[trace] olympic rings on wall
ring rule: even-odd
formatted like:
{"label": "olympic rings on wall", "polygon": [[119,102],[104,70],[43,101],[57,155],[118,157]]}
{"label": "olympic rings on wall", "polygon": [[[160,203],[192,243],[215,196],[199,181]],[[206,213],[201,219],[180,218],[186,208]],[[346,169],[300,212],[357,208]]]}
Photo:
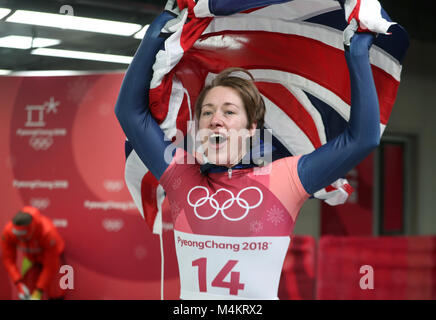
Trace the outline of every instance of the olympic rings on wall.
{"label": "olympic rings on wall", "polygon": [[29,145],[35,150],[47,150],[53,143],[53,138],[50,136],[32,136],[29,141]]}

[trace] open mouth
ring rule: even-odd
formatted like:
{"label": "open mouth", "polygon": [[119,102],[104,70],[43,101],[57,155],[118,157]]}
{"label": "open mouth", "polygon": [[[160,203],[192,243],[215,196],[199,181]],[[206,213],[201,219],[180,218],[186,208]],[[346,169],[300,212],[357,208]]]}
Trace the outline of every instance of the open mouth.
{"label": "open mouth", "polygon": [[226,142],[228,138],[226,135],[219,133],[214,133],[209,136],[209,143],[216,146],[217,147],[221,146],[222,144]]}

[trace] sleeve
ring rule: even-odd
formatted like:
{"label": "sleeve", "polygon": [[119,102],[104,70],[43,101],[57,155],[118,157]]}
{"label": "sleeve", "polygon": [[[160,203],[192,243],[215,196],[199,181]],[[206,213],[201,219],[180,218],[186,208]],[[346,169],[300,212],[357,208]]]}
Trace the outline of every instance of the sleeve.
{"label": "sleeve", "polygon": [[2,256],[2,260],[6,270],[14,283],[18,282],[21,278],[21,275],[16,265],[16,246],[10,239],[6,228],[2,233],[1,240]]}
{"label": "sleeve", "polygon": [[152,116],[149,109],[149,97],[150,83],[153,73],[152,69],[155,59],[157,53],[164,43],[165,39],[161,34],[161,30],[167,21],[175,17],[170,13],[165,11],[155,19],[148,29],[124,77],[115,108],[115,113],[123,130],[134,149],[143,162],[158,180],[168,166],[164,156],[165,148],[172,143],[166,140],[163,132]]}
{"label": "sleeve", "polygon": [[345,46],[345,56],[349,71],[351,88],[351,109],[349,122],[343,133],[309,154],[302,156],[298,163],[298,174],[305,189],[309,194],[313,194],[343,176],[364,159],[372,150],[378,146],[380,139],[380,124],[379,103],[369,60],[369,49],[374,38],[374,34],[364,33],[356,33],[352,38],[350,46]]}
{"label": "sleeve", "polygon": [[60,265],[60,254],[58,248],[58,243],[59,239],[53,234],[49,233],[44,241],[44,250],[42,262],[42,270],[39,276],[36,284],[36,288],[45,291],[49,288],[50,283],[59,271]]}

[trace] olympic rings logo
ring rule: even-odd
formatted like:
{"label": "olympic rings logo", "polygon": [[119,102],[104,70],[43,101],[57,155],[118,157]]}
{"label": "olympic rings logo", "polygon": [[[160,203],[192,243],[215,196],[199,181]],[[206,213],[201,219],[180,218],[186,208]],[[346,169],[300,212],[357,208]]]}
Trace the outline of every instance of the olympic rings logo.
{"label": "olympic rings logo", "polygon": [[47,150],[53,143],[53,138],[50,136],[32,136],[29,141],[30,146],[35,150]]}
{"label": "olympic rings logo", "polygon": [[41,210],[45,210],[50,204],[50,199],[48,198],[31,198],[30,201],[30,205],[37,208]]}
{"label": "olympic rings logo", "polygon": [[[239,221],[243,219],[248,215],[250,210],[258,207],[262,203],[263,199],[263,193],[259,188],[255,187],[247,187],[241,190],[235,197],[233,193],[225,188],[221,188],[214,193],[211,197],[209,191],[206,187],[201,186],[197,186],[192,188],[189,192],[187,196],[187,201],[190,206],[194,208],[194,212],[197,218],[204,220],[209,220],[213,218],[220,212],[222,216],[226,219],[230,221]],[[236,218],[232,218],[227,215],[225,211],[234,205],[235,200],[239,206],[246,210],[241,216]],[[254,205],[250,205],[241,195],[248,190],[254,190],[258,192],[259,198],[258,202]],[[210,206],[216,211],[208,216],[202,216],[198,214],[197,209],[199,207],[201,207],[207,203],[205,202],[209,202]],[[201,197],[197,200],[195,202],[191,201],[191,193],[196,189],[201,189],[206,192],[205,196]],[[230,198],[228,199],[220,206],[218,202],[214,197],[220,192],[225,192],[229,194]]]}
{"label": "olympic rings logo", "polygon": [[123,227],[124,223],[122,219],[104,219],[102,222],[103,227],[109,232],[118,232]]}
{"label": "olympic rings logo", "polygon": [[121,180],[104,180],[103,185],[106,190],[110,192],[119,192],[123,187],[123,181]]}

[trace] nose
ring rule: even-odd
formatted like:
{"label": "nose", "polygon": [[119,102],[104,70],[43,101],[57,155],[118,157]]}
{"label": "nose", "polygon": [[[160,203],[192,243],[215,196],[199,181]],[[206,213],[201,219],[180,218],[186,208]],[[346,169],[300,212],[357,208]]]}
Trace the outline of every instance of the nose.
{"label": "nose", "polygon": [[210,125],[211,128],[222,127],[224,124],[221,114],[219,112],[215,112],[211,120]]}

